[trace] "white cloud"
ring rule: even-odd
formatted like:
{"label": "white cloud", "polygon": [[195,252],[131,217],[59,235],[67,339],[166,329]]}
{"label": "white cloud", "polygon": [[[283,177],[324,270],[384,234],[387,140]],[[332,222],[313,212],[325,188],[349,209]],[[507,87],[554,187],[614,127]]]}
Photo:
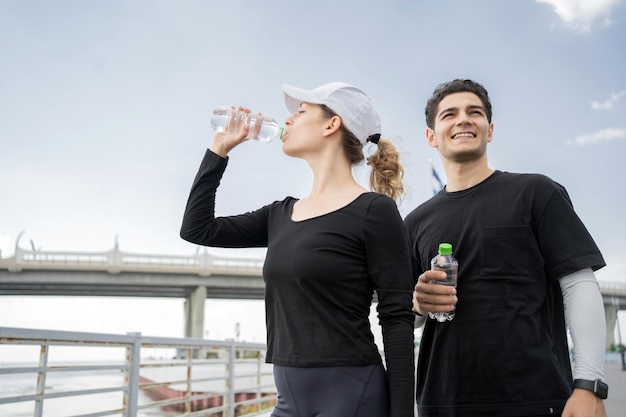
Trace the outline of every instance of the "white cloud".
{"label": "white cloud", "polygon": [[580,31],[585,32],[590,30],[596,21],[601,21],[603,26],[608,26],[612,23],[611,16],[612,9],[624,0],[535,0],[539,3],[547,3],[553,6],[555,12],[567,26]]}
{"label": "white cloud", "polygon": [[594,143],[610,141],[618,139],[626,139],[626,128],[608,128],[596,132],[579,136],[573,139],[567,140],[567,144],[573,144],[581,146],[589,145]]}
{"label": "white cloud", "polygon": [[592,101],[591,105],[593,109],[598,110],[608,110],[612,109],[614,104],[618,102],[621,98],[626,97],[626,89],[617,93],[612,93],[609,99],[603,102]]}

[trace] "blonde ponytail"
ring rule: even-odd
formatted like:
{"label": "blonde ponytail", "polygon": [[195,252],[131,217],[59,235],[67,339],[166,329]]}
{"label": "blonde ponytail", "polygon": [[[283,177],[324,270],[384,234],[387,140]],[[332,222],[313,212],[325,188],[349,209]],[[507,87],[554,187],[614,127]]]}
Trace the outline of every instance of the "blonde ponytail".
{"label": "blonde ponytail", "polygon": [[[366,159],[367,163],[371,168],[370,177],[370,189],[378,193],[383,194],[388,196],[398,203],[400,202],[404,194],[404,169],[400,162],[400,154],[390,140],[380,138],[379,134],[372,135],[367,141],[376,145],[377,149],[373,154],[366,158],[363,153],[363,145],[355,135],[342,123],[341,127],[343,134],[343,148],[349,160],[352,164],[357,164]],[[326,117],[330,118],[337,115],[330,108],[325,105],[320,105]]]}
{"label": "blonde ponytail", "polygon": [[400,154],[390,140],[380,138],[378,142],[376,151],[366,159],[368,164],[371,168],[370,177],[370,188],[374,191],[388,196],[397,202],[400,202],[404,194],[404,169],[400,162]]}

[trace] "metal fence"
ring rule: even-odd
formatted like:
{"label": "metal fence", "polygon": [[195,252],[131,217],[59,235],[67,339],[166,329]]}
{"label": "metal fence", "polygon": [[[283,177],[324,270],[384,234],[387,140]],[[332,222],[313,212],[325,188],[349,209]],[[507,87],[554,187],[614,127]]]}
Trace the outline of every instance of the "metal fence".
{"label": "metal fence", "polygon": [[[71,412],[74,417],[117,416],[135,417],[143,415],[184,416],[253,416],[268,412],[276,402],[276,392],[273,381],[271,366],[265,363],[266,345],[228,341],[213,341],[201,339],[146,337],[138,333],[119,335],[10,328],[0,328],[0,379],[9,389],[0,390],[0,416],[3,407],[30,404],[35,417],[54,415],[45,406],[59,399],[88,404],[90,411]],[[82,375],[102,385],[81,382],[67,390],[46,382],[52,378],[67,378]],[[17,348],[22,355],[27,345],[37,357],[24,363],[12,361],[10,351]],[[23,387],[17,392],[11,391],[12,381],[31,381],[32,392],[25,392]],[[109,401],[83,399],[105,395],[116,398],[112,407]],[[108,383],[101,375],[119,375],[120,384]],[[95,352],[98,360],[83,360],[79,358]],[[66,405],[62,416],[70,415]]]}

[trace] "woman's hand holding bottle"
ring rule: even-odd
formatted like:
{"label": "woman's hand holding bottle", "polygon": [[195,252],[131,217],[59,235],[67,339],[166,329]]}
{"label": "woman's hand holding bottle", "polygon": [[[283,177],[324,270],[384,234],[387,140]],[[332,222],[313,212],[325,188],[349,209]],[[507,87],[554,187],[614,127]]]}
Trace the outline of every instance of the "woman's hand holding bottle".
{"label": "woman's hand holding bottle", "polygon": [[[236,108],[232,106],[230,107],[218,107],[214,108],[211,120],[211,127],[219,133],[214,136],[218,143],[212,151],[223,157],[233,148],[248,139],[252,139],[262,142],[269,142],[275,139],[282,139],[284,128],[280,127],[274,119],[262,116],[261,112],[257,114],[252,114],[249,108],[240,106]],[[242,136],[245,131],[246,136]]]}
{"label": "woman's hand holding bottle", "polygon": [[[233,114],[237,116],[231,118],[228,133],[218,130],[215,135],[210,150],[221,157],[225,158],[231,150],[246,140],[250,135],[250,125],[245,122],[245,116],[251,113],[251,109],[239,106]],[[257,130],[260,129],[260,125],[252,127]]]}

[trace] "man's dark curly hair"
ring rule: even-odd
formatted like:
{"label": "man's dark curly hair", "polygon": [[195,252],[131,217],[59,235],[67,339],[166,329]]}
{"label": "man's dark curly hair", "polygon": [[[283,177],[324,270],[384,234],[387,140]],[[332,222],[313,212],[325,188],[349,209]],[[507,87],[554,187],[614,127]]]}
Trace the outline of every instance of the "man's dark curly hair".
{"label": "man's dark curly hair", "polygon": [[492,108],[489,96],[487,90],[480,84],[468,79],[455,79],[455,80],[438,85],[427,102],[425,110],[426,123],[429,128],[433,129],[438,105],[446,96],[451,94],[465,92],[473,93],[478,96],[482,103],[489,123],[491,123],[492,117]]}

